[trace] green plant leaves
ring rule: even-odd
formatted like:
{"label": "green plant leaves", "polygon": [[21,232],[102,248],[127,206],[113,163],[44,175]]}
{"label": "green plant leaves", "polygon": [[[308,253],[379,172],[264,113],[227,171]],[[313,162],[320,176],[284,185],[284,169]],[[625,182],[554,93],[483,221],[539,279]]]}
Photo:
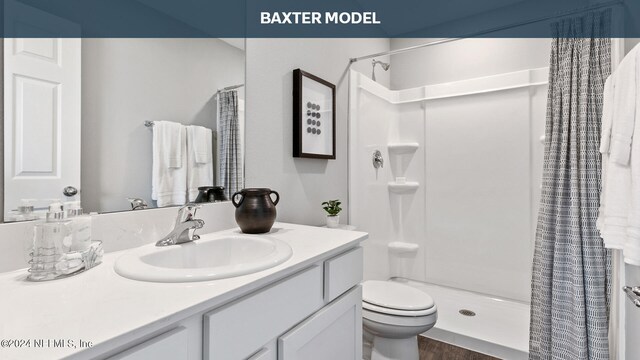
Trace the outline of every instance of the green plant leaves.
{"label": "green plant leaves", "polygon": [[323,205],[323,209],[330,215],[333,216],[338,215],[341,210],[342,212],[342,208],[339,206],[343,203],[338,199],[334,200],[324,201],[321,205]]}

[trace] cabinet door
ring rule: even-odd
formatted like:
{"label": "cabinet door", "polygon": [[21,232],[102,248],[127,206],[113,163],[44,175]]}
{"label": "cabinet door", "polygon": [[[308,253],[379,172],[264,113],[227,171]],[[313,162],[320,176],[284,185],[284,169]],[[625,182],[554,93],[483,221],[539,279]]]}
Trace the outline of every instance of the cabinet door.
{"label": "cabinet door", "polygon": [[361,308],[362,290],[360,284],[313,315],[279,338],[278,343],[278,360],[347,360],[362,359],[362,312]]}

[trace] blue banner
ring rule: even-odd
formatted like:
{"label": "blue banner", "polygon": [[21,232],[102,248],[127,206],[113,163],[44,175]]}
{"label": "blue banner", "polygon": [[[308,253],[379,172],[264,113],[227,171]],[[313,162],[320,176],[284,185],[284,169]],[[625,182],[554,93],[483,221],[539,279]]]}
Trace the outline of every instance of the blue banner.
{"label": "blue banner", "polygon": [[433,38],[478,36],[483,37],[551,37],[550,23],[560,19],[582,16],[588,19],[588,13],[596,11],[611,11],[611,37],[640,37],[640,0],[611,1],[541,0],[287,0],[20,0],[2,0],[3,37],[157,37],[161,38],[234,37],[268,38],[287,37],[407,37]]}

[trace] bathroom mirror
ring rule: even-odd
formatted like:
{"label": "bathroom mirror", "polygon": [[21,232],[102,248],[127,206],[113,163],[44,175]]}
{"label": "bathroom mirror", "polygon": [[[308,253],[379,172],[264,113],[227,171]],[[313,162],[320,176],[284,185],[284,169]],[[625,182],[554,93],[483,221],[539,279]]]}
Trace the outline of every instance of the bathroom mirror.
{"label": "bathroom mirror", "polygon": [[[4,223],[42,217],[51,202],[79,201],[85,212],[107,212],[180,205],[197,197],[199,187],[225,186],[227,194],[243,187],[245,50],[245,39],[87,39],[4,39],[3,50],[4,176],[0,178],[3,182]],[[199,201],[213,201],[221,198],[219,189],[204,191]]]}

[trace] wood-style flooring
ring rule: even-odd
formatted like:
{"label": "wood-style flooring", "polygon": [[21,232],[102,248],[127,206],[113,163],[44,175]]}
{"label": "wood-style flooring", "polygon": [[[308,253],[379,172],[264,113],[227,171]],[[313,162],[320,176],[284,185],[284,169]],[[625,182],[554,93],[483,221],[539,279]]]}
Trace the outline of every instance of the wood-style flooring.
{"label": "wood-style flooring", "polygon": [[500,360],[497,358],[493,357],[462,348],[449,344],[421,336],[418,336],[419,351],[420,355],[420,360]]}

